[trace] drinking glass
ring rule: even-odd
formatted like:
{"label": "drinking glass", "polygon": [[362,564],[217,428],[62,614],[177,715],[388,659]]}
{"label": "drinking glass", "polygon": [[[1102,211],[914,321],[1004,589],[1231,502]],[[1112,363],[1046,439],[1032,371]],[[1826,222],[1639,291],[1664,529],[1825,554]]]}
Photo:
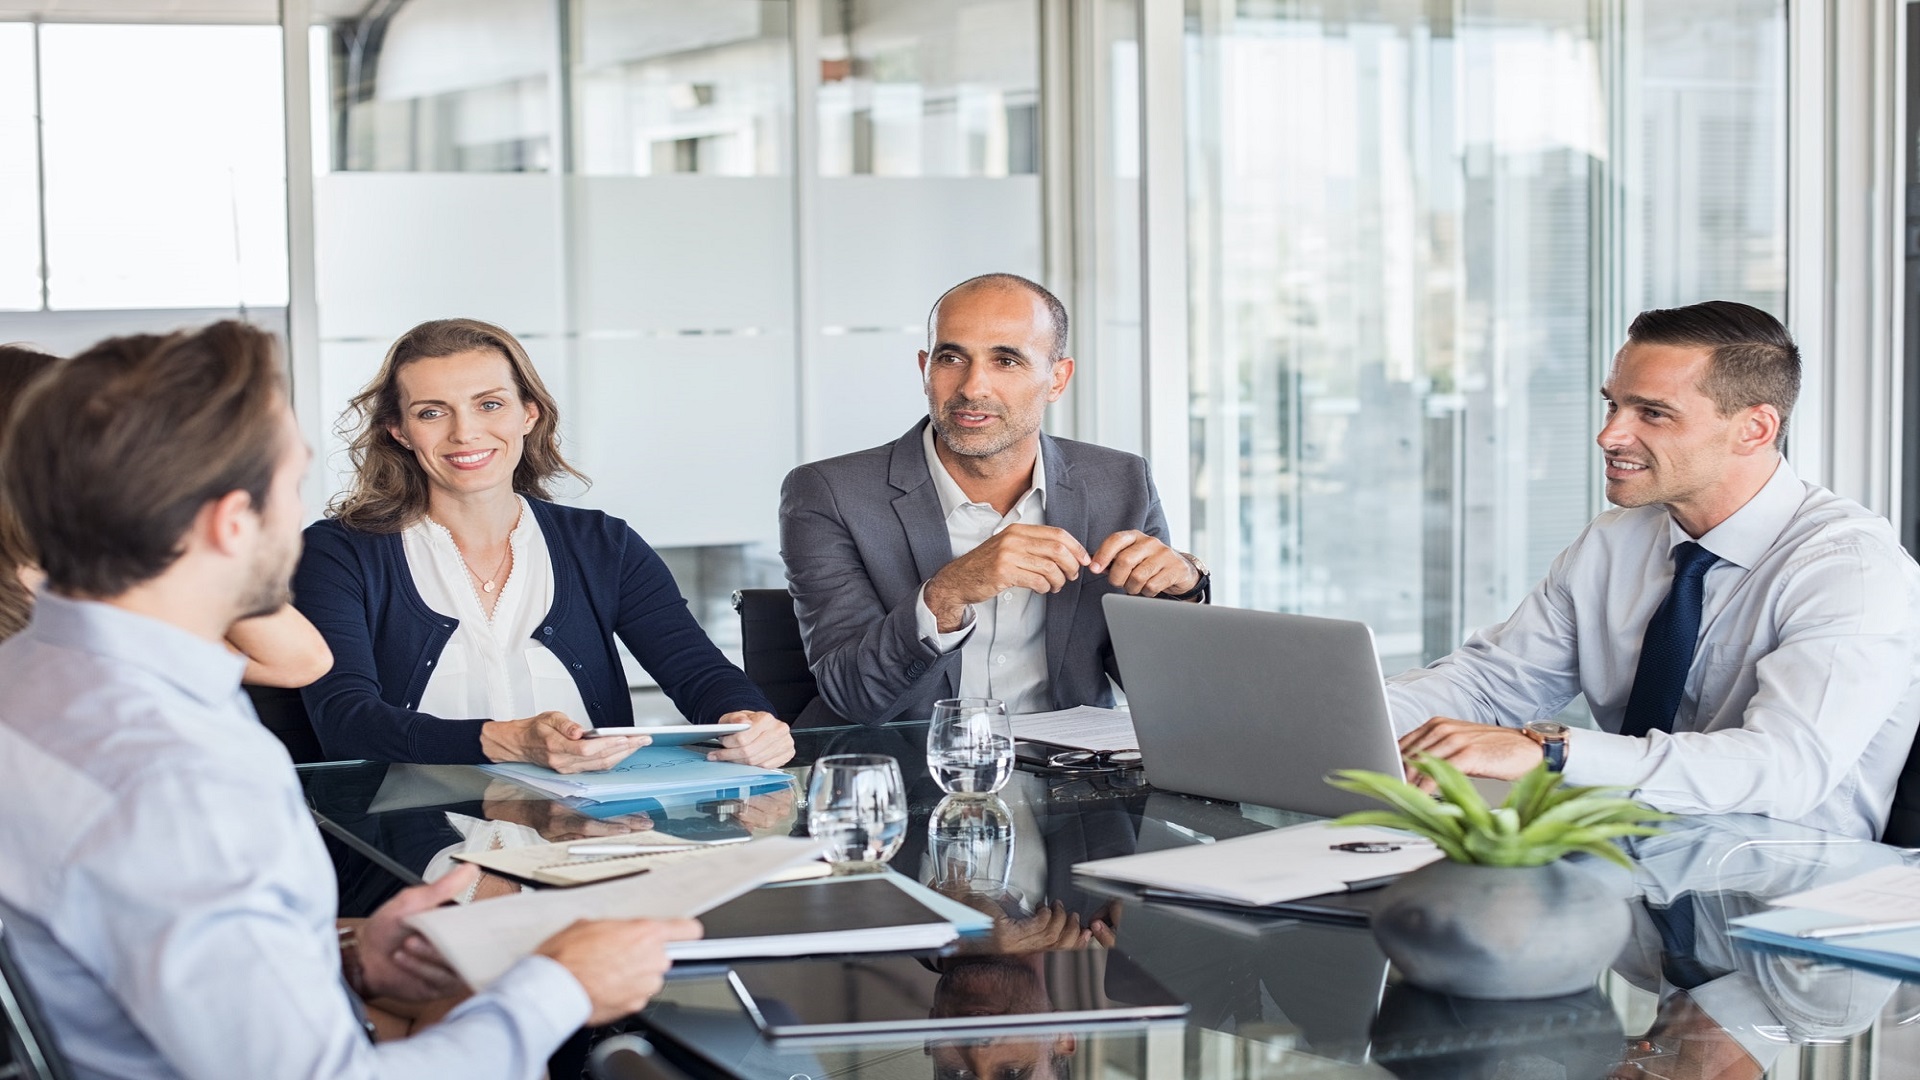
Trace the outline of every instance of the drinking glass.
{"label": "drinking glass", "polygon": [[944,791],[957,795],[986,795],[1000,791],[1010,778],[1014,759],[1013,739],[1008,714],[1002,701],[991,698],[958,698],[936,701],[928,733],[927,758],[930,774]]}
{"label": "drinking glass", "polygon": [[908,817],[904,781],[897,761],[888,755],[826,755],[813,764],[808,795],[808,834],[828,844],[827,858],[839,873],[878,871],[895,854],[904,839]]}

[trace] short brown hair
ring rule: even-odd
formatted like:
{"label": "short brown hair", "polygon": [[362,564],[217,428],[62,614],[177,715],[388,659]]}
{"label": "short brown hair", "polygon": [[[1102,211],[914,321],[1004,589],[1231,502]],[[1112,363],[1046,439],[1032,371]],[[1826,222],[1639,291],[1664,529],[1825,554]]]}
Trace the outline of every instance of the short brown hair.
{"label": "short brown hair", "polygon": [[537,406],[538,414],[512,478],[515,492],[530,497],[551,501],[549,482],[565,474],[585,483],[588,479],[564,460],[560,452],[558,405],[542,382],[523,346],[507,330],[478,320],[459,318],[425,322],[406,332],[390,347],[375,378],[351,401],[336,431],[347,444],[355,475],[352,488],[338,496],[329,507],[330,514],[348,526],[365,532],[388,533],[401,531],[420,518],[428,507],[427,478],[411,451],[402,446],[390,432],[402,421],[398,373],[411,362],[475,351],[496,351],[509,363],[520,398]]}
{"label": "short brown hair", "polygon": [[163,573],[182,553],[182,538],[205,504],[243,490],[262,511],[283,444],[283,386],[278,349],[272,334],[237,321],[222,321],[195,332],[115,338],[99,343],[38,380],[22,401],[0,453],[0,488],[38,554],[50,586],[71,596],[114,597]]}
{"label": "short brown hair", "polygon": [[1781,420],[1775,446],[1784,449],[1789,416],[1796,402],[1801,380],[1801,357],[1787,328],[1771,315],[1750,305],[1729,301],[1710,301],[1678,308],[1646,310],[1634,319],[1628,331],[1629,342],[1713,350],[1708,370],[1699,387],[1723,417],[1760,404],[1773,405]]}
{"label": "short brown hair", "polygon": [[951,296],[978,288],[985,287],[1026,291],[1039,300],[1048,312],[1052,330],[1048,358],[1050,363],[1058,361],[1067,354],[1069,327],[1068,314],[1062,302],[1050,291],[1032,280],[1012,273],[998,272],[978,275],[950,288],[937,299],[927,318],[927,339],[929,352],[933,349],[937,318],[941,305]]}
{"label": "short brown hair", "polygon": [[[0,641],[24,628],[31,611],[32,597],[19,581],[18,568],[38,561],[31,544],[6,504],[0,497]],[[0,442],[4,439],[12,409],[31,382],[58,362],[57,357],[18,345],[0,345]]]}

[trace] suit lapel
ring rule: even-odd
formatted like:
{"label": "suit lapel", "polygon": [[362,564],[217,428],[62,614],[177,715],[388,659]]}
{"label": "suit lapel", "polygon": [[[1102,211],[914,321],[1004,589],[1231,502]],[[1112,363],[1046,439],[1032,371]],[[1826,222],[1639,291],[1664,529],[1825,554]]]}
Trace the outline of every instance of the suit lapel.
{"label": "suit lapel", "polygon": [[922,430],[930,422],[924,419],[894,444],[889,469],[889,481],[900,492],[891,502],[901,525],[920,580],[925,582],[952,560],[952,548],[925,457]]}
{"label": "suit lapel", "polygon": [[[1056,441],[1043,433],[1041,437],[1041,452],[1046,472],[1046,524],[1067,531],[1090,548],[1101,539],[1087,536],[1089,509],[1084,492],[1076,485],[1070,469]],[[1079,578],[1069,582],[1060,592],[1046,597],[1046,644],[1049,691],[1057,696],[1060,680],[1060,670],[1074,627],[1084,589],[1091,572],[1083,568]]]}

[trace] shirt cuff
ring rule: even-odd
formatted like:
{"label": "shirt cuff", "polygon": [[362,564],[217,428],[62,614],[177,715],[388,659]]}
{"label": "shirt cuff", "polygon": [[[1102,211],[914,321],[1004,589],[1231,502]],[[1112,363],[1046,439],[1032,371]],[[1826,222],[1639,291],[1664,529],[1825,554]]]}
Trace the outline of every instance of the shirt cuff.
{"label": "shirt cuff", "polygon": [[965,611],[962,626],[954,631],[946,633],[939,632],[937,619],[928,606],[925,596],[926,584],[922,584],[915,606],[916,628],[920,640],[927,642],[939,653],[948,653],[961,644],[970,634],[975,624],[974,614],[970,605]]}
{"label": "shirt cuff", "polygon": [[592,1003],[585,990],[568,970],[552,958],[535,954],[523,958],[473,999],[490,998],[521,1022],[528,1044],[557,1047],[574,1032],[585,1026],[591,1015]]}
{"label": "shirt cuff", "polygon": [[1565,778],[1568,783],[1584,786],[1638,788],[1646,776],[1646,760],[1651,750],[1650,739],[1616,734],[1592,729],[1576,728],[1568,732]]}

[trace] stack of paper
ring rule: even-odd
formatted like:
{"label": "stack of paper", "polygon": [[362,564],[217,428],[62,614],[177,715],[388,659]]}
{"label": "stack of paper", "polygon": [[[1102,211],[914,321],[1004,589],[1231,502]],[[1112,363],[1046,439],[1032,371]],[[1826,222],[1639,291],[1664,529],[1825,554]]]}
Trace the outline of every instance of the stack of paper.
{"label": "stack of paper", "polygon": [[1920,868],[1897,865],[1883,867],[1858,877],[1773,900],[1773,910],[1732,920],[1731,937],[1775,948],[1817,955],[1911,975],[1920,975]]}
{"label": "stack of paper", "polygon": [[556,933],[579,919],[695,917],[748,891],[790,867],[818,859],[826,849],[822,842],[781,836],[728,846],[708,857],[672,863],[631,878],[573,889],[531,892],[464,905],[435,908],[408,917],[407,924],[425,936],[469,986],[479,989],[488,985]]}
{"label": "stack of paper", "polygon": [[791,777],[782,771],[728,762],[707,761],[707,751],[682,747],[646,747],[634,752],[611,769],[599,772],[563,774],[542,766],[522,763],[489,764],[480,768],[557,798],[581,798],[598,801],[668,796],[699,792],[761,788],[791,782]]}
{"label": "stack of paper", "polygon": [[[1317,822],[1215,842],[1076,864],[1074,872],[1170,892],[1257,907],[1320,895],[1376,887],[1442,857],[1432,844],[1389,830],[1365,827],[1339,827]],[[1356,851],[1343,849],[1343,845],[1370,844],[1386,850]]]}
{"label": "stack of paper", "polygon": [[1080,706],[1058,711],[1015,715],[1009,718],[1014,738],[1058,746],[1096,751],[1138,750],[1139,744],[1128,712],[1119,709]]}

